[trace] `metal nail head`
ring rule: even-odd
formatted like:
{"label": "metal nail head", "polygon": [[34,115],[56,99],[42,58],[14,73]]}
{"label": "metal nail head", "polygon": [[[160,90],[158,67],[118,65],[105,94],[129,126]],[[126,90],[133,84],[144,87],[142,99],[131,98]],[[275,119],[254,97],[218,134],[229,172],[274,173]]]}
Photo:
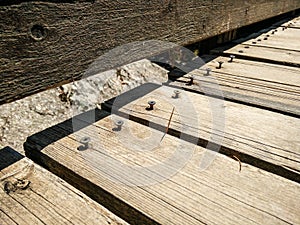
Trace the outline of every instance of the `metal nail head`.
{"label": "metal nail head", "polygon": [[83,137],[80,139],[80,143],[83,145],[79,147],[78,150],[85,150],[89,148],[89,143],[91,140],[91,138],[89,137]]}
{"label": "metal nail head", "polygon": [[174,94],[175,94],[174,98],[179,98],[180,93],[182,93],[178,90],[174,90]]}
{"label": "metal nail head", "polygon": [[114,130],[120,131],[121,130],[124,123],[124,121],[120,120],[119,120],[115,122],[115,125],[118,127]]}
{"label": "metal nail head", "polygon": [[222,68],[222,64],[225,63],[223,61],[219,61],[218,64],[220,65],[216,68],[221,69]]}
{"label": "metal nail head", "polygon": [[206,71],[206,76],[209,76],[211,71],[213,71],[209,68],[207,68]]}
{"label": "metal nail head", "polygon": [[189,77],[190,79],[190,80],[188,84],[189,85],[193,85],[194,83],[194,76],[193,75]]}
{"label": "metal nail head", "polygon": [[235,57],[234,55],[230,55],[230,59],[229,62],[233,62],[233,61]]}
{"label": "metal nail head", "polygon": [[152,101],[148,101],[149,106],[148,110],[153,110],[154,108],[154,104],[155,106],[156,102],[151,100]]}

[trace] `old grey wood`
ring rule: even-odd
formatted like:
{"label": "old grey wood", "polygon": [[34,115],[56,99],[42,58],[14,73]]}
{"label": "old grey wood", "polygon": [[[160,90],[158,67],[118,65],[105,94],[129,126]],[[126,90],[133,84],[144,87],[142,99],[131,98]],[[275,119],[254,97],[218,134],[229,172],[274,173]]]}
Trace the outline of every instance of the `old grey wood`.
{"label": "old grey wood", "polygon": [[[295,51],[300,51],[299,43],[300,35],[300,29],[296,29],[290,28],[282,30],[282,28],[276,28],[255,38],[250,39],[242,43],[243,44],[251,46],[267,47],[279,49],[283,49]],[[238,39],[235,43],[240,43]],[[275,34],[273,31],[276,30]]]}
{"label": "old grey wood", "polygon": [[[163,86],[154,89],[148,93],[141,94],[146,88],[144,87],[138,88],[117,98],[119,101],[105,103],[109,108],[113,108],[114,112],[122,112],[136,118],[166,127],[168,123],[172,109],[175,105],[175,110],[170,128],[177,131],[191,135],[200,139],[205,145],[207,140],[239,153],[246,154],[245,159],[249,158],[247,162],[255,164],[255,160],[261,160],[271,163],[274,167],[273,172],[279,173],[280,168],[289,168],[293,171],[300,171],[300,146],[298,140],[300,133],[300,120],[296,118],[265,110],[219,99],[186,91],[181,92],[182,97],[178,99],[173,98],[175,89],[171,87]],[[156,101],[156,105],[155,110],[151,111],[145,110],[149,100]],[[300,181],[298,172],[295,172],[290,179]],[[208,89],[206,95],[213,94]],[[227,154],[231,151],[226,149],[224,153]],[[282,177],[289,175],[281,173]],[[186,125],[186,121],[192,121]],[[135,96],[142,96],[137,98]]]}
{"label": "old grey wood", "polygon": [[[198,69],[184,75],[174,71],[169,74],[172,77],[177,80],[170,83],[170,85],[203,93],[203,88],[208,87],[221,90],[225,99],[245,104],[268,109],[274,111],[298,117],[300,116],[300,86],[297,84],[300,84],[300,69],[298,68],[247,60],[236,58],[231,63],[229,57],[217,57],[209,55],[201,57],[205,61],[210,61]],[[196,85],[188,85],[190,78],[193,74]],[[206,76],[206,70],[208,67],[212,70],[209,77]],[[209,83],[213,81],[209,80],[214,78],[215,87],[212,87]],[[217,69],[220,61],[224,62],[221,69]]]}
{"label": "old grey wood", "polygon": [[[0,97],[0,104],[18,99],[31,94],[72,81],[72,79],[79,79],[83,73],[96,58],[116,47],[136,41],[143,41],[152,39],[172,42],[182,45],[189,44],[250,24],[300,8],[299,0],[263,0],[258,2],[253,0],[247,2],[239,1],[196,1],[190,0],[180,1],[176,0],[136,1],[98,1],[71,1],[67,0],[62,2],[52,1],[2,1],[0,8],[0,29],[1,33],[0,44],[0,71],[1,75],[0,86],[1,90]],[[104,62],[97,72],[106,70],[121,64],[132,62],[163,50],[159,47],[138,51],[135,47],[126,55],[127,50],[108,59],[109,63]]]}
{"label": "old grey wood", "polygon": [[32,224],[83,224],[127,224],[126,222],[117,217],[100,205],[64,181],[27,158],[19,159],[15,158],[18,153],[11,151],[5,151],[6,160],[0,157],[0,164],[6,163],[8,158],[14,160],[15,162],[0,170],[0,224],[6,225],[15,224],[25,225]]}
{"label": "old grey wood", "polygon": [[254,59],[260,61],[265,61],[274,63],[278,63],[288,65],[292,65],[296,67],[300,67],[300,52],[298,51],[289,50],[274,48],[259,46],[250,46],[246,44],[239,44],[232,47],[221,47],[210,51],[213,54],[236,55],[236,56],[247,59]]}
{"label": "old grey wood", "polygon": [[[168,159],[174,157],[174,152],[180,145],[180,139],[168,135],[151,151],[146,151],[150,135],[163,136],[164,133],[146,126],[124,119],[123,131],[114,131],[116,115],[111,115],[103,118],[93,124],[88,124],[79,131],[69,135],[72,130],[71,124],[61,124],[29,138],[25,146],[28,155],[49,168],[49,170],[63,177],[100,201],[103,192],[108,191],[112,195],[107,199],[102,199],[106,206],[113,205],[116,199],[124,202],[118,210],[125,216],[133,207],[137,212],[137,216],[131,216],[130,224],[240,224],[273,223],[287,224],[300,222],[297,213],[299,206],[299,184],[282,178],[249,165],[243,164],[239,173],[239,162],[218,154],[207,169],[200,171],[199,166],[201,159],[208,152],[203,148],[184,142],[184,147],[179,151],[188,151],[192,154],[185,166],[172,176],[164,178],[165,170],[174,169],[175,164],[164,163]],[[84,151],[79,151],[77,147],[81,145],[77,140],[81,137],[91,137],[90,148]],[[149,174],[158,181],[148,185],[141,185],[135,186],[136,182],[149,180]],[[131,167],[133,172],[137,172],[141,180],[134,176],[128,171],[127,166]],[[122,132],[128,134],[126,144],[120,139]],[[160,162],[164,166],[157,170]],[[50,139],[54,139],[53,143],[48,145]],[[68,136],[60,139],[63,133]],[[180,163],[180,157],[176,162]],[[131,140],[130,135],[134,136]]]}

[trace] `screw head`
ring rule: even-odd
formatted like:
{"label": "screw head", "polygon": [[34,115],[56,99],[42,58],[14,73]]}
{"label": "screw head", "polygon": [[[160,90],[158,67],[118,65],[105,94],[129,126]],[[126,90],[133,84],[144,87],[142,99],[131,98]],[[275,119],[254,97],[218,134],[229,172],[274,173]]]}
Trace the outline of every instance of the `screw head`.
{"label": "screw head", "polygon": [[91,138],[89,137],[83,137],[80,139],[80,143],[86,145],[91,141]]}
{"label": "screw head", "polygon": [[151,106],[153,106],[157,103],[155,101],[151,100],[152,101],[148,101],[148,104]]}
{"label": "screw head", "polygon": [[235,57],[235,55],[230,55],[229,58],[230,56],[230,61],[228,62],[233,62],[233,61]]}
{"label": "screw head", "polygon": [[125,123],[123,122],[125,121],[119,120],[115,122],[115,125],[120,127],[121,126]]}

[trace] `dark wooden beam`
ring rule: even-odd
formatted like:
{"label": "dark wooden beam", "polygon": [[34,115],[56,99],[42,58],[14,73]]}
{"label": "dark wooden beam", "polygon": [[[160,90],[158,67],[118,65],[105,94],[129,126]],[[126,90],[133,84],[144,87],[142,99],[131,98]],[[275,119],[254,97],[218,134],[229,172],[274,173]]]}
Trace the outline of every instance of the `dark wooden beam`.
{"label": "dark wooden beam", "polygon": [[[44,1],[28,1],[17,0],[13,1],[0,1],[0,72],[1,76],[0,83],[0,104],[12,101],[46,89],[69,82],[73,79],[80,79],[81,75],[96,58],[116,47],[135,41],[141,41],[153,39],[171,42],[181,45],[186,45],[250,24],[291,11],[298,9],[300,5],[299,0],[249,0],[225,1],[203,0],[199,1],[193,0],[155,0],[151,1],[145,0],[123,0],[69,1],[65,0],[60,2],[54,0]],[[162,50],[156,45],[151,51],[138,52],[123,59],[117,64],[128,63],[143,58],[149,54],[154,54]],[[110,69],[107,65],[103,70]]]}

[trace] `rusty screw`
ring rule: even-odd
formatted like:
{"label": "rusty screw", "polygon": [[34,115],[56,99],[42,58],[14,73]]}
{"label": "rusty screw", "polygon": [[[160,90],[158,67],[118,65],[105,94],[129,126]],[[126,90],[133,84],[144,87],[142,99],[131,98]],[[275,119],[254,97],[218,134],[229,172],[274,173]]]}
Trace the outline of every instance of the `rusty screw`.
{"label": "rusty screw", "polygon": [[233,62],[233,61],[235,57],[234,55],[230,55],[230,60],[229,61],[230,63]]}
{"label": "rusty screw", "polygon": [[149,106],[148,110],[153,110],[154,109],[154,105],[157,103],[154,101],[148,101]]}
{"label": "rusty screw", "polygon": [[206,76],[209,76],[211,71],[213,71],[209,68],[207,68],[206,71]]}
{"label": "rusty screw", "polygon": [[115,125],[118,127],[114,130],[120,131],[121,130],[124,123],[124,121],[120,120],[119,120],[115,122]]}
{"label": "rusty screw", "polygon": [[219,61],[218,64],[220,65],[216,68],[221,69],[222,68],[222,64],[225,63],[223,61]]}
{"label": "rusty screw", "polygon": [[174,94],[175,94],[174,98],[179,98],[180,93],[182,93],[178,90],[174,90]]}
{"label": "rusty screw", "polygon": [[80,143],[83,145],[79,147],[78,150],[85,150],[89,148],[89,143],[91,140],[91,138],[89,137],[84,137],[80,139]]}

